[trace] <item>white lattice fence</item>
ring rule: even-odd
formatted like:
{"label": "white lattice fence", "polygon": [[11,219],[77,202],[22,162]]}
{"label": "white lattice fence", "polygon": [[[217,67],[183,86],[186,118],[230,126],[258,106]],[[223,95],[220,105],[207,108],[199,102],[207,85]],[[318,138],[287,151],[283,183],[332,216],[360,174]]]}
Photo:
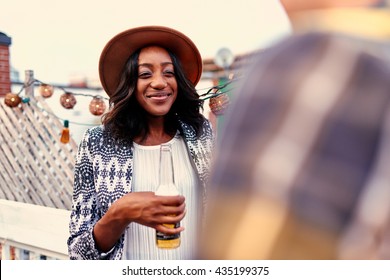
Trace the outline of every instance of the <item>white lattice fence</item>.
{"label": "white lattice fence", "polygon": [[15,108],[10,108],[4,104],[4,98],[0,99],[0,198],[15,201],[69,210],[71,206],[71,198],[73,186],[73,171],[77,145],[72,138],[68,144],[62,144],[59,140],[63,125],[58,119],[52,117],[50,109],[42,97],[30,95],[30,102],[24,103]]}

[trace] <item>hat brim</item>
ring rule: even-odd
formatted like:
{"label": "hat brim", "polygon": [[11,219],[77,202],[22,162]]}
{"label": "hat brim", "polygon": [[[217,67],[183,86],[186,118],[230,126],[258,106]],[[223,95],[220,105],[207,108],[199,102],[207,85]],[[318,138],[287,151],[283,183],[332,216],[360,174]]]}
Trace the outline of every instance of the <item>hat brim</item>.
{"label": "hat brim", "polygon": [[118,34],[109,41],[104,48],[101,54],[99,62],[99,73],[101,84],[110,97],[116,90],[119,83],[121,73],[128,59],[134,52],[143,47],[150,45],[156,45],[165,48],[175,54],[180,61],[187,77],[195,86],[198,82],[202,74],[202,59],[199,51],[194,43],[185,35],[173,29],[161,26],[144,26],[130,29],[129,29]]}

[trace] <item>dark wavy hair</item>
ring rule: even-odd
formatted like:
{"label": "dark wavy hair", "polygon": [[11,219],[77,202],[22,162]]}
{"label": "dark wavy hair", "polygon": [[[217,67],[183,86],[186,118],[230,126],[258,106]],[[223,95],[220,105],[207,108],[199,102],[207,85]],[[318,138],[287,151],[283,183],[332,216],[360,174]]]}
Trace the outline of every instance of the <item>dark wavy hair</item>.
{"label": "dark wavy hair", "polygon": [[[115,139],[126,141],[132,141],[135,137],[140,136],[144,140],[148,133],[148,127],[147,123],[146,112],[140,105],[135,97],[138,75],[138,60],[141,49],[131,55],[126,63],[121,75],[118,87],[114,94],[109,99],[110,110],[102,118],[102,122],[106,131],[110,133]],[[165,117],[164,126],[165,131],[170,134],[173,134],[180,128],[179,121],[180,120],[193,127],[198,137],[202,134],[202,126],[205,119],[201,112],[203,109],[203,100],[200,99],[195,87],[188,79],[185,75],[179,59],[171,52],[167,50],[171,58],[174,68],[175,76],[178,87],[178,92],[177,97],[170,110]]]}

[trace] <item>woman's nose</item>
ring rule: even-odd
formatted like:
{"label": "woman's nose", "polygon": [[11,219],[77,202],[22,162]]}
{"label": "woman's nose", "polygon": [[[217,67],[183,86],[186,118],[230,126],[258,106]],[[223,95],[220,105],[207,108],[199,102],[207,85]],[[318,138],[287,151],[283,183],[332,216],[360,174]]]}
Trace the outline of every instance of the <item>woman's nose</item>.
{"label": "woman's nose", "polygon": [[167,85],[166,79],[161,75],[156,75],[153,79],[151,83],[151,85],[153,88],[160,89],[165,88]]}

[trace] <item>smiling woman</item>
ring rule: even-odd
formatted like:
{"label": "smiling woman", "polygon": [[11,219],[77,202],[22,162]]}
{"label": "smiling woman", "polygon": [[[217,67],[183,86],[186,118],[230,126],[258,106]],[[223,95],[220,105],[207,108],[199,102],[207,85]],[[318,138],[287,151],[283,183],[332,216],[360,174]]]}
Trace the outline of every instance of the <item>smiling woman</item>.
{"label": "smiling woman", "polygon": [[[103,125],[87,130],[80,145],[76,161],[73,203],[68,244],[70,259],[192,259],[197,257],[197,233],[202,212],[206,184],[214,140],[210,123],[200,112],[203,105],[195,89],[202,72],[202,61],[198,49],[190,39],[182,33],[167,27],[157,26],[145,26],[127,30],[117,35],[108,42],[100,57],[99,70],[101,82],[110,98],[110,110],[103,118]],[[172,151],[175,185],[183,191],[180,195],[170,196],[160,196],[155,194],[159,181],[159,167],[160,146],[167,143],[171,146]],[[186,229],[181,236],[181,246],[174,249],[161,249],[156,246],[156,230],[169,237],[178,234]],[[165,225],[179,223],[183,226],[173,228]]]}
{"label": "smiling woman", "polygon": [[[163,118],[169,111],[177,97],[177,83],[175,77],[174,67],[169,54],[165,49],[157,46],[151,46],[142,49],[139,56],[139,71],[136,94],[136,98],[139,103],[145,110],[147,114],[152,116],[155,120],[159,117]],[[148,143],[159,142],[159,139],[150,139],[157,135],[146,135],[148,138]],[[134,141],[142,143],[145,140],[141,138]]]}

